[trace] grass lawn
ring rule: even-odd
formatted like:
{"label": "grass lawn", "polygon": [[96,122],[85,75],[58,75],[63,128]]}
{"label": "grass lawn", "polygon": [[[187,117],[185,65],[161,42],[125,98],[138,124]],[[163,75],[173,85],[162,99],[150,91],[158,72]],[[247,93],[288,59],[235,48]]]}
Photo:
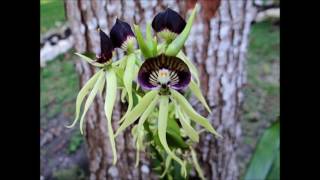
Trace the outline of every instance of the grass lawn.
{"label": "grass lawn", "polygon": [[40,3],[40,14],[41,24],[40,29],[41,33],[43,33],[47,31],[51,28],[53,28],[60,25],[58,24],[61,23],[65,22],[65,16],[63,0],[41,0]]}

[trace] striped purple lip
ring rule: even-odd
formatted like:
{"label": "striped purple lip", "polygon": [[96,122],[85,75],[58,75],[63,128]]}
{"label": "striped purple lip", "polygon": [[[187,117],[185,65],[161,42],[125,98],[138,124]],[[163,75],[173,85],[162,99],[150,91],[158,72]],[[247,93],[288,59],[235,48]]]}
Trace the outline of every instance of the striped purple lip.
{"label": "striped purple lip", "polygon": [[181,90],[187,87],[190,82],[191,78],[191,74],[187,65],[180,59],[176,57],[172,57],[162,54],[158,56],[151,58],[145,60],[140,69],[138,75],[138,81],[142,88],[146,90],[159,89],[162,87],[168,87],[177,90]]}

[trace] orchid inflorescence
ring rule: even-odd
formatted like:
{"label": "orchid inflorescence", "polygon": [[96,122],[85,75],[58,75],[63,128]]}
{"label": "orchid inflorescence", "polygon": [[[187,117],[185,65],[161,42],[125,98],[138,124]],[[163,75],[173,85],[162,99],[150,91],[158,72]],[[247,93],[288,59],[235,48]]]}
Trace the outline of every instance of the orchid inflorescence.
{"label": "orchid inflorescence", "polygon": [[[105,103],[104,108],[106,116],[110,143],[112,148],[113,156],[113,163],[115,164],[117,160],[115,138],[128,127],[138,121],[133,127],[132,131],[137,150],[136,166],[139,162],[139,151],[144,148],[144,144],[148,144],[153,147],[159,152],[163,151],[162,155],[165,160],[165,166],[162,177],[170,170],[171,161],[174,160],[180,164],[182,177],[187,177],[187,164],[186,159],[191,158],[195,168],[202,179],[204,179],[203,174],[197,160],[192,144],[199,142],[199,132],[194,127],[196,123],[200,125],[213,134],[221,137],[215,130],[207,119],[196,112],[182,93],[188,90],[192,92],[210,113],[210,109],[203,96],[200,89],[199,75],[196,68],[183,52],[182,48],[189,35],[196,13],[200,7],[196,4],[187,22],[177,13],[169,8],[155,16],[151,24],[147,22],[146,29],[146,37],[145,40],[138,25],[134,25],[134,33],[129,24],[118,19],[110,32],[110,38],[99,28],[101,47],[101,52],[95,60],[81,54],[77,53],[76,54],[94,66],[100,69],[83,87],[78,94],[76,102],[76,117],[72,124],[67,127],[73,127],[79,119],[81,106],[85,96],[89,95],[86,100],[80,121],[80,130],[83,134],[83,129],[84,117],[99,90],[101,94],[105,88]],[[122,102],[128,101],[128,109],[119,122],[120,125],[114,134],[111,119],[116,97],[117,89],[122,89],[121,98]],[[121,48],[125,53],[122,59],[115,61],[112,60],[114,48]],[[151,27],[156,32],[156,36],[152,36]],[[157,36],[164,41],[158,44]],[[188,151],[190,156],[185,158],[185,151]],[[168,140],[173,140],[174,144],[170,144]],[[153,137],[148,142],[147,137]],[[140,48],[135,48],[137,43]],[[137,102],[133,103],[136,97]]]}

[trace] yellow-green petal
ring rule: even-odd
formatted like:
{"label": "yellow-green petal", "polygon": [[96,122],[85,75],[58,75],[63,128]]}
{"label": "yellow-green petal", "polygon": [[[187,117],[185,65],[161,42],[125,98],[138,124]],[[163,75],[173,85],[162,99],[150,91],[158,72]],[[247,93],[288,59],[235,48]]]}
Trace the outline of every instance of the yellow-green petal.
{"label": "yellow-green petal", "polygon": [[85,104],[84,110],[82,116],[80,120],[80,131],[82,135],[83,133],[83,129],[84,119],[87,112],[95,97],[99,89],[99,85],[103,82],[105,77],[104,74],[105,73],[101,73],[100,75],[99,73],[99,77],[93,88],[88,97]]}
{"label": "yellow-green petal", "polygon": [[177,57],[184,61],[187,65],[190,70],[191,73],[193,78],[196,80],[198,86],[199,84],[200,86],[199,74],[196,67],[194,65],[191,61],[183,52],[184,51],[180,51],[177,55]]}
{"label": "yellow-green petal", "polygon": [[150,104],[154,98],[158,95],[158,91],[156,90],[152,91],[151,91],[146,94],[145,95],[140,101],[128,114],[128,115],[124,117],[124,121],[123,122],[118,129],[115,135],[116,136],[126,128],[131,125],[131,124],[135,122],[135,121],[146,109]]}
{"label": "yellow-green petal", "polygon": [[[124,116],[126,116],[131,110],[133,106],[133,102],[132,87],[132,82],[134,77],[135,63],[135,54],[131,54],[128,56],[126,68],[124,73],[123,80],[126,91],[128,95],[128,105],[127,110]],[[120,124],[124,119],[123,117],[120,121]]]}
{"label": "yellow-green petal", "polygon": [[152,101],[150,104],[142,114],[139,120],[137,127],[137,135],[138,133],[137,140],[137,152],[136,167],[138,166],[139,160],[139,156],[138,158],[140,147],[142,147],[143,143],[143,133],[144,129],[143,125],[144,123],[147,119],[150,114],[154,109],[158,101],[159,97],[158,94]]}
{"label": "yellow-green petal", "polygon": [[176,107],[178,110],[179,118],[180,124],[181,122],[182,127],[185,131],[187,136],[190,137],[191,141],[192,139],[193,141],[198,143],[199,141],[199,136],[196,130],[189,124],[187,119],[188,117],[183,114],[180,109],[180,107]]}
{"label": "yellow-green petal", "polygon": [[181,165],[182,174],[185,178],[186,176],[186,167],[182,160],[175,155],[170,149],[167,143],[166,134],[167,125],[168,117],[168,109],[169,97],[167,96],[160,96],[159,110],[158,127],[158,131],[159,139],[163,147],[169,156],[176,161]]}
{"label": "yellow-green petal", "polygon": [[79,117],[80,113],[81,105],[86,95],[91,91],[97,80],[100,74],[103,73],[103,70],[100,70],[90,78],[82,88],[78,94],[77,96],[76,103],[76,115],[75,119],[71,125],[65,127],[69,128],[73,128],[76,123]]}
{"label": "yellow-green petal", "polygon": [[112,114],[116,98],[117,82],[116,74],[113,69],[109,69],[107,72],[106,77],[106,92],[105,103],[104,108],[107,120],[108,134],[112,150],[113,154],[113,164],[115,164],[117,160],[117,156],[114,135],[112,127]]}
{"label": "yellow-green petal", "polygon": [[185,98],[185,97],[180,94],[180,93],[173,89],[170,89],[172,95],[179,105],[180,105],[182,112],[186,113],[190,118],[192,120],[198,123],[205,128],[210,132],[215,135],[220,137],[222,136],[218,134],[207,119],[200,115],[196,112]]}
{"label": "yellow-green petal", "polygon": [[204,106],[209,113],[211,113],[211,110],[208,105],[204,97],[203,96],[201,91],[198,85],[192,80],[191,81],[191,82],[189,86],[190,89],[198,99]]}
{"label": "yellow-green petal", "polygon": [[79,53],[74,53],[77,55],[87,62],[94,66],[99,67],[103,67],[104,65],[105,64],[101,64],[96,62],[90,58]]}
{"label": "yellow-green petal", "polygon": [[206,180],[206,178],[205,178],[202,170],[198,162],[197,158],[196,153],[192,147],[190,147],[192,159],[193,161],[193,163],[198,174],[201,179],[202,180]]}

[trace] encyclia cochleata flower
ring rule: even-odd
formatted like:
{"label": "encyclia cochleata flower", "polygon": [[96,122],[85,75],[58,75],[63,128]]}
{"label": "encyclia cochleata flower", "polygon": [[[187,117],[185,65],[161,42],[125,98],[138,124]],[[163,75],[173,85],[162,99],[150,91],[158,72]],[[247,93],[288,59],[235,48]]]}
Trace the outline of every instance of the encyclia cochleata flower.
{"label": "encyclia cochleata flower", "polygon": [[96,74],[94,74],[82,88],[79,93],[76,100],[76,115],[75,119],[71,125],[66,127],[74,127],[79,118],[81,106],[84,99],[88,94],[87,99],[85,103],[82,115],[80,119],[80,131],[83,135],[83,131],[84,119],[86,114],[99,90],[101,94],[105,87],[105,100],[104,109],[107,121],[108,131],[109,138],[112,149],[113,155],[113,163],[115,164],[117,160],[115,142],[115,140],[111,121],[112,117],[112,113],[114,106],[116,98],[117,82],[116,71],[115,67],[116,63],[112,61],[112,56],[114,49],[114,47],[110,39],[102,30],[98,29],[100,37],[101,54],[97,55],[96,61],[90,58],[81,54],[77,53],[75,54],[77,55],[94,66],[99,68]]}
{"label": "encyclia cochleata flower", "polygon": [[[128,112],[129,113],[133,106],[133,94],[132,85],[134,78],[136,75],[139,67],[140,61],[138,57],[139,55],[139,51],[135,51],[135,49],[136,41],[135,36],[129,24],[125,22],[118,19],[116,19],[116,23],[115,24],[112,28],[110,32],[110,36],[112,41],[116,48],[120,48],[126,53],[123,57],[123,59],[119,64],[120,69],[119,70],[122,77],[124,87],[122,91],[121,98],[122,102],[126,101],[125,100],[125,96],[127,95],[127,100],[128,104],[127,111],[124,115],[123,117],[127,116]],[[120,123],[122,122],[124,118],[123,118],[118,122]]]}
{"label": "encyclia cochleata flower", "polygon": [[[99,69],[81,89],[76,99],[76,118],[69,127],[73,127],[76,123],[80,119],[80,130],[82,134],[85,115],[98,92],[102,95],[105,88],[104,109],[107,120],[109,138],[113,154],[113,163],[115,164],[117,160],[115,137],[124,130],[138,120],[132,131],[137,150],[136,167],[139,162],[139,151],[144,147],[144,138],[153,145],[148,144],[163,154],[162,160],[166,162],[161,177],[169,173],[172,159],[181,165],[181,174],[186,178],[188,161],[192,161],[200,178],[204,179],[203,173],[198,163],[192,144],[199,142],[199,135],[204,129],[217,136],[221,137],[215,130],[207,119],[195,111],[183,94],[186,90],[190,90],[210,113],[210,109],[201,92],[200,87],[199,75],[196,68],[184,53],[182,49],[190,33],[195,16],[199,8],[197,3],[186,22],[177,12],[169,8],[156,15],[151,23],[146,23],[146,37],[144,38],[138,25],[134,25],[134,33],[128,23],[117,19],[110,32],[110,39],[103,31],[99,29],[101,51],[95,60],[81,54],[75,53],[80,57]],[[119,122],[120,126],[114,135],[111,120],[116,97],[117,88],[121,89],[121,102],[128,101],[128,109]],[[121,48],[125,55],[120,60],[112,61],[114,48]],[[195,130],[195,123],[205,128],[199,131]],[[80,118],[80,112],[82,103],[88,95]],[[157,35],[163,41],[158,44]],[[152,36],[152,27],[155,32]],[[139,47],[136,49],[136,41]]]}
{"label": "encyclia cochleata flower", "polygon": [[118,129],[116,133],[116,136],[126,128],[135,122],[140,117],[137,128],[138,132],[142,130],[144,122],[145,122],[150,114],[159,102],[159,113],[157,125],[158,125],[158,133],[160,141],[165,150],[169,156],[180,164],[182,168],[182,174],[186,176],[186,166],[184,162],[170,150],[167,142],[166,135],[168,115],[169,100],[174,103],[178,113],[179,120],[183,124],[182,128],[186,131],[190,138],[197,142],[199,139],[198,134],[190,125],[186,118],[187,116],[192,120],[202,126],[207,130],[215,135],[220,136],[211,125],[207,119],[197,113],[188,102],[183,95],[178,92],[180,90],[184,90],[189,85],[191,78],[191,74],[187,65],[179,58],[162,54],[157,57],[146,59],[140,68],[138,75],[138,82],[144,90],[149,90],[132,110]]}

